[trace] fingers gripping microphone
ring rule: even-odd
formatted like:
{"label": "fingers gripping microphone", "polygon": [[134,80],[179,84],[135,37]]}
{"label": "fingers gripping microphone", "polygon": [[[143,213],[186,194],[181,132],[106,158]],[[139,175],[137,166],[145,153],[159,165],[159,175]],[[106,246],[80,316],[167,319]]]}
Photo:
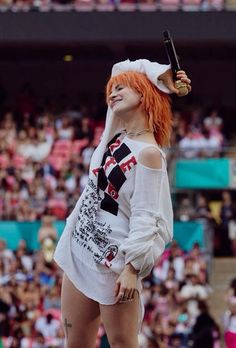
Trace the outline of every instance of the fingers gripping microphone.
{"label": "fingers gripping microphone", "polygon": [[173,41],[170,35],[169,31],[164,31],[163,33],[165,48],[166,46],[166,50],[173,74],[173,75],[175,82],[175,86],[179,91],[179,96],[184,96],[188,94],[188,91],[187,84],[179,80],[176,80],[176,76],[178,71],[181,70],[178,59],[175,49]]}

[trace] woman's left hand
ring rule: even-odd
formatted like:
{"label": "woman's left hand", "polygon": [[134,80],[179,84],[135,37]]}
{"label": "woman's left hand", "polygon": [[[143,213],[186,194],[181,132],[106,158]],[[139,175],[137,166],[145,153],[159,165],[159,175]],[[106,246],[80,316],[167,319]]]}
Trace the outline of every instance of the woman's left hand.
{"label": "woman's left hand", "polygon": [[122,303],[132,301],[134,298],[135,292],[137,288],[137,272],[133,267],[131,264],[127,264],[121,273],[116,282],[115,293],[117,303]]}
{"label": "woman's left hand", "polygon": [[[175,82],[173,78],[173,74],[171,68],[164,73],[160,75],[158,79],[161,80],[170,91],[178,95],[180,94],[180,90],[175,87]],[[185,83],[189,93],[191,90],[191,81],[188,77],[185,71],[181,70],[177,72],[176,77],[177,80],[182,82]]]}

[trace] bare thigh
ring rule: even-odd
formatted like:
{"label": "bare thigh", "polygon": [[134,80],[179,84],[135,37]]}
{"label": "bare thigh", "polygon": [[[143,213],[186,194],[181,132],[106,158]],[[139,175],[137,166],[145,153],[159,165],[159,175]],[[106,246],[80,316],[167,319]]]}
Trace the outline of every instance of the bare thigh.
{"label": "bare thigh", "polygon": [[88,298],[77,289],[75,287],[71,282],[65,274],[63,277],[61,298],[62,304],[62,317],[65,335],[66,337],[67,348],[94,348],[98,329],[100,321],[100,313],[99,304],[95,301]]}
{"label": "bare thigh", "polygon": [[139,320],[140,310],[140,301],[138,292],[136,292],[134,300],[130,302],[119,303],[112,305],[100,305],[101,316],[107,335],[111,348],[139,348],[138,341]]}

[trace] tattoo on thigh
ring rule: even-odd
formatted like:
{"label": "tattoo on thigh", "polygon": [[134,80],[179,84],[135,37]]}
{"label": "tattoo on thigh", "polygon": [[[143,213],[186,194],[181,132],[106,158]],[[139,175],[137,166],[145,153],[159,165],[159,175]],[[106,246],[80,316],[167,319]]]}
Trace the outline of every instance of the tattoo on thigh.
{"label": "tattoo on thigh", "polygon": [[65,330],[66,338],[68,338],[69,332],[69,328],[72,328],[72,324],[68,322],[67,318],[65,318],[64,323]]}

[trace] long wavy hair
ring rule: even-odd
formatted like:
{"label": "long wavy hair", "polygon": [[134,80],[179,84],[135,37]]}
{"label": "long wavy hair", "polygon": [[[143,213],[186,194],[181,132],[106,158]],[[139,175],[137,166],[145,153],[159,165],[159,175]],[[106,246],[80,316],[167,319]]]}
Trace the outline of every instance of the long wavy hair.
{"label": "long wavy hair", "polygon": [[110,78],[106,86],[106,98],[108,104],[109,96],[111,93],[113,85],[120,84],[126,86],[135,90],[142,95],[142,102],[141,104],[144,112],[147,116],[147,126],[154,134],[157,143],[161,146],[168,146],[170,141],[171,132],[172,126],[172,115],[170,99],[168,95],[161,91],[149,80],[145,74],[138,72],[131,71],[127,71]]}

